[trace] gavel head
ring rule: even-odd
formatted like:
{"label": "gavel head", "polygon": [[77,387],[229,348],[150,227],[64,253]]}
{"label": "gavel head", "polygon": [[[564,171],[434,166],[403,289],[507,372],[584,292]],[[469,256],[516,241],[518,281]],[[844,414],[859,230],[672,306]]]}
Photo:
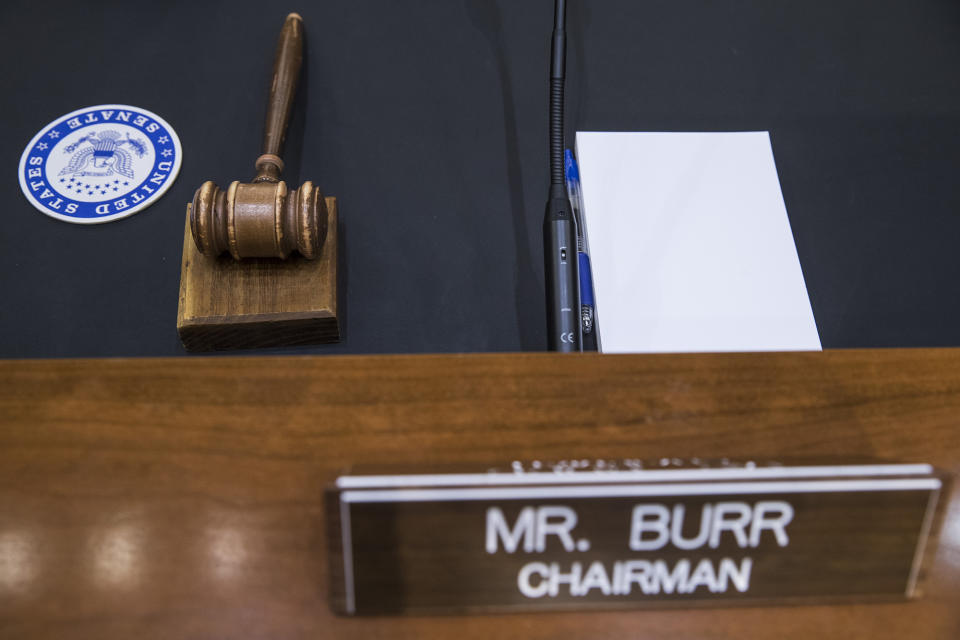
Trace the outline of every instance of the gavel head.
{"label": "gavel head", "polygon": [[217,256],[227,250],[235,259],[271,257],[285,259],[295,250],[309,260],[319,256],[326,234],[327,214],[325,201],[318,189],[309,181],[289,192],[284,181],[264,181],[249,183],[232,182],[225,192],[211,181],[203,183],[194,195],[190,217],[191,232],[198,249],[203,255]]}

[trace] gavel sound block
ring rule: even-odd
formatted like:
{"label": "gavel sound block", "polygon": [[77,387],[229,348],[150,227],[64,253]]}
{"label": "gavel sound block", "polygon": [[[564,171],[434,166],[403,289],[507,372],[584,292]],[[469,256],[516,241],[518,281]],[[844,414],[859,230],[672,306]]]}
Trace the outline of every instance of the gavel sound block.
{"label": "gavel sound block", "polygon": [[290,188],[279,178],[284,165],[280,157],[302,60],[302,20],[298,14],[290,14],[284,24],[277,47],[262,152],[255,164],[258,173],[251,183],[232,182],[225,190],[208,181],[202,184],[187,207],[177,328],[182,342],[189,351],[215,350],[335,342],[341,337],[337,307],[338,222],[336,198],[325,198],[311,181],[304,182],[299,188]]}
{"label": "gavel sound block", "polygon": [[337,200],[326,197],[326,238],[319,256],[312,261],[295,254],[286,260],[272,259],[246,259],[238,261],[228,254],[212,257],[201,254],[193,241],[188,212],[184,235],[178,320],[177,325],[181,341],[187,350],[199,351],[337,342],[340,338],[337,297]]}

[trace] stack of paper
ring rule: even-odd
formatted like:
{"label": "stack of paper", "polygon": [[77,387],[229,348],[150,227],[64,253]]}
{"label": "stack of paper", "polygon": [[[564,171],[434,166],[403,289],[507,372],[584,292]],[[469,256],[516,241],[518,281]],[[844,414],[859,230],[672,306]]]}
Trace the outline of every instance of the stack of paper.
{"label": "stack of paper", "polygon": [[578,132],[577,141],[588,240],[592,263],[601,348],[605,352],[647,352],[819,350],[821,346],[780,188],[768,133],[636,133]]}

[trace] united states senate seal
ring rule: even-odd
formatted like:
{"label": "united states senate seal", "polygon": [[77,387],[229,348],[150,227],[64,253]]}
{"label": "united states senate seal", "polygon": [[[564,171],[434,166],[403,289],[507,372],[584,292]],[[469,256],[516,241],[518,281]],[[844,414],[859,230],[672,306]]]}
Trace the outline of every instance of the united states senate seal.
{"label": "united states senate seal", "polygon": [[126,217],[144,209],[156,201],[174,182],[181,166],[182,151],[178,135],[167,122],[152,112],[136,107],[112,104],[89,107],[77,110],[60,117],[38,132],[23,151],[18,170],[20,184],[24,194],[34,207],[54,218],[74,223],[95,224]]}

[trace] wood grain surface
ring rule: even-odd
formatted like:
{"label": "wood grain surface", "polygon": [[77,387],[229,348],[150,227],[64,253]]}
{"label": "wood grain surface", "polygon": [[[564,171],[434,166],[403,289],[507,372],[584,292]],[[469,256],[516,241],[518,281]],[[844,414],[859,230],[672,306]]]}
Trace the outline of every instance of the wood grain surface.
{"label": "wood grain surface", "polygon": [[334,342],[340,339],[338,311],[338,215],[336,198],[328,197],[326,201],[326,237],[319,257],[313,261],[296,254],[285,260],[271,259],[251,259],[236,261],[228,255],[206,256],[200,253],[191,235],[189,210],[185,225],[177,325],[177,329],[185,348],[191,351],[204,351]]}
{"label": "wood grain surface", "polygon": [[0,362],[0,637],[7,638],[672,638],[960,638],[960,499],[946,495],[939,541],[931,546],[921,600],[909,603],[448,617],[338,619],[328,606],[323,487],[348,464],[487,463],[514,459],[593,457],[783,457],[862,456],[931,463],[953,475],[960,471],[960,350],[891,350],[787,354],[608,356],[510,355],[257,358]]}

